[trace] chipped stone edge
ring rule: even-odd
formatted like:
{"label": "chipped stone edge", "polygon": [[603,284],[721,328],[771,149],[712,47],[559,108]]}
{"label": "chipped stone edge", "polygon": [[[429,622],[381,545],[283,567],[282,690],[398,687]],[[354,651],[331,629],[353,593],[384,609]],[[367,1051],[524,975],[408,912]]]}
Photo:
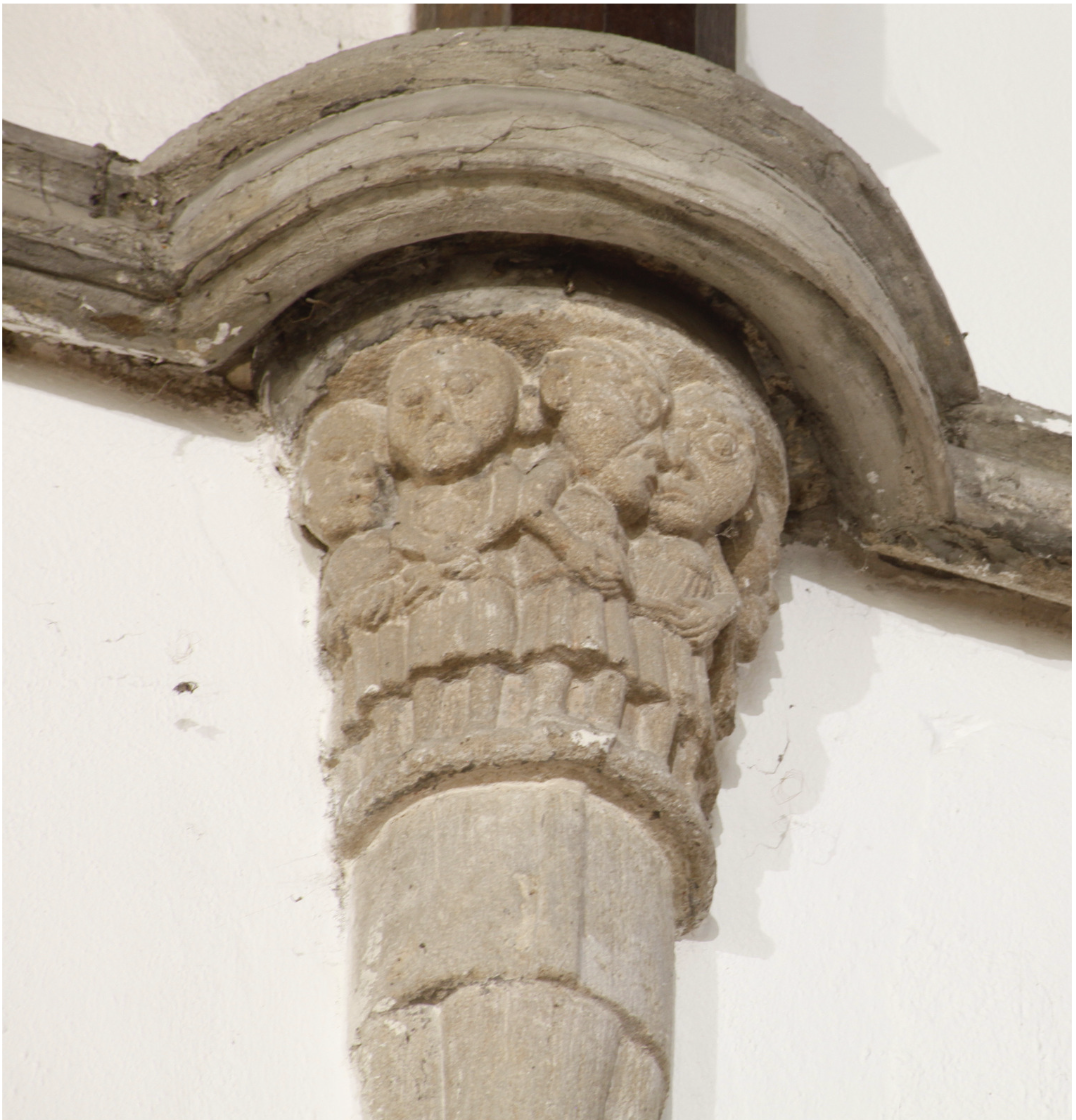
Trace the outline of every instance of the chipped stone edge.
{"label": "chipped stone edge", "polygon": [[[16,304],[7,319],[4,350],[44,358],[188,409],[216,409],[233,418],[253,408],[244,345],[232,324],[217,323],[213,337],[177,338],[177,306],[186,277],[167,265],[168,222],[189,195],[207,187],[224,166],[325,118],[325,98],[343,112],[330,94],[347,86],[349,111],[367,102],[465,81],[512,81],[539,88],[567,88],[672,113],[692,124],[713,124],[713,94],[719,93],[729,118],[718,125],[733,142],[749,146],[768,168],[804,180],[799,185],[844,220],[872,260],[880,280],[900,306],[931,308],[916,330],[946,332],[944,361],[924,363],[940,408],[946,468],[952,479],[955,519],[900,525],[872,534],[866,522],[841,528],[860,547],[904,567],[977,582],[1053,604],[1071,603],[1071,422],[1069,418],[983,389],[975,400],[974,375],[944,300],[898,211],[864,163],[807,114],[719,67],[633,40],[548,29],[481,29],[462,36],[439,31],[388,40],[334,56],[254,91],[172,139],[139,166],[101,145],[90,147],[5,123],[5,270]],[[792,168],[795,153],[830,154],[806,172]],[[154,337],[170,339],[165,357],[151,339],[132,337],[135,323]],[[473,78],[482,59],[489,64],[489,74]],[[232,357],[212,368],[222,346]],[[226,140],[234,145],[218,158],[213,154]],[[91,332],[79,328],[90,307]]]}

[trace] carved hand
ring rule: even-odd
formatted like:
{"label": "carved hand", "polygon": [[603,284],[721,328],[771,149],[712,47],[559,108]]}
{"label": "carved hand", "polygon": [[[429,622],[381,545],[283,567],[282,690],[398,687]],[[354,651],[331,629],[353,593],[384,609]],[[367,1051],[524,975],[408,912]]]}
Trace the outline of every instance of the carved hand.
{"label": "carved hand", "polygon": [[578,537],[573,537],[567,544],[563,557],[566,567],[591,587],[608,597],[622,594],[630,599],[634,593],[624,557],[611,542],[597,545]]}
{"label": "carved hand", "polygon": [[472,548],[463,548],[448,559],[440,563],[437,568],[441,575],[449,579],[465,580],[477,578],[481,574],[482,568],[478,553]]}
{"label": "carved hand", "polygon": [[713,642],[723,629],[735,616],[740,604],[739,596],[734,593],[721,593],[709,598],[689,598],[677,602],[660,599],[645,599],[639,601],[638,606],[644,614],[668,626],[699,650]]}
{"label": "carved hand", "polygon": [[341,662],[348,656],[348,647],[346,627],[339,611],[323,606],[319,623],[318,632],[321,645],[332,660]]}
{"label": "carved hand", "polygon": [[398,600],[398,607],[409,607],[433,596],[443,584],[443,579],[436,566],[429,563],[420,563],[407,568],[397,577],[400,585]]}
{"label": "carved hand", "polygon": [[392,614],[396,600],[395,580],[385,580],[373,584],[351,595],[343,606],[341,612],[350,624],[366,629],[373,629],[380,625]]}

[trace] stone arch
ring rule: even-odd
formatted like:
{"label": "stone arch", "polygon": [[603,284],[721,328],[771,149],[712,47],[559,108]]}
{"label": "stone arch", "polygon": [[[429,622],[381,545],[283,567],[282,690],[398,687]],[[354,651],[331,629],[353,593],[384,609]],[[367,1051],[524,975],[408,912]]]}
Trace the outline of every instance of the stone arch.
{"label": "stone arch", "polygon": [[[164,236],[149,252],[172,292],[166,301],[145,299],[125,328],[127,342],[180,362],[213,368],[227,361],[295,300],[377,252],[469,231],[559,235],[651,255],[724,292],[759,324],[799,390],[826,419],[836,446],[836,469],[866,527],[883,533],[901,522],[946,519],[952,515],[952,487],[937,410],[970,399],[976,391],[970,365],[947,307],[904,222],[869,169],[839,140],[799,110],[718,66],[633,40],[560,30],[500,28],[453,33],[435,31],[380,42],[332,57],[254,91],[172,139],[140,165],[127,169],[124,218],[153,219]],[[85,334],[103,333],[100,315]]]}
{"label": "stone arch", "polygon": [[[650,258],[727,296],[768,344],[797,397],[824,428],[823,456],[845,527],[869,550],[909,564],[1060,600],[1068,596],[1050,571],[1011,552],[1039,554],[1065,535],[1039,529],[1037,511],[993,493],[989,480],[1007,468],[963,454],[964,407],[976,408],[979,391],[960,333],[915,240],[882,184],[857,155],[805,112],[719,66],[644,42],[569,30],[502,27],[416,33],[340,53],[249,93],[170,140],[142,163],[8,126],[5,206],[8,325],[21,334],[161,364],[203,386],[238,362],[288,307],[379,254],[459,235],[552,236]],[[1050,519],[1062,515],[1066,499],[1036,475],[1020,492],[1049,492]]]}

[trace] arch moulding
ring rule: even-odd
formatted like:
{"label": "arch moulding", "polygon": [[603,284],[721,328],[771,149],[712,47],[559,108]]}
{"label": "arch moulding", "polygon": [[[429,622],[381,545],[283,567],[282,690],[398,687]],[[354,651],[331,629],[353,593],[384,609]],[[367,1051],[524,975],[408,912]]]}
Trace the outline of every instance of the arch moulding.
{"label": "arch moulding", "polygon": [[335,739],[326,757],[351,911],[353,1044],[371,1117],[658,1117],[670,1064],[672,942],[708,912],[715,871],[707,820],[717,790],[712,751],[734,720],[736,664],[750,659],[774,603],[770,583],[782,533],[846,548],[887,572],[1057,618],[1068,601],[1068,444],[1044,410],[981,390],[944,297],[888,192],[855,153],[800,109],[707,61],[619,37],[544,29],[492,28],[417,33],[342,53],[254,91],[176,136],[143,162],[5,125],[5,323],[8,345],[59,357],[197,407],[265,413],[296,451],[295,518],[324,549],[321,642],[336,683]]}
{"label": "arch moulding", "polygon": [[1048,559],[1067,550],[1062,457],[1069,442],[1036,425],[1041,410],[980,394],[963,341],[929,268],[887,191],[858,156],[808,114],[721,67],[635,40],[547,29],[492,28],[419,33],[344,52],[255,90],[173,138],[139,165],[109,152],[5,125],[5,326],[18,334],[167,367],[200,394],[220,383],[213,375],[243,360],[273,319],[312,290],[386,250],[471,231],[556,235],[577,243],[612,246],[679,272],[731,300],[790,384],[845,527],[862,547],[900,563],[1067,603],[1067,580]]}

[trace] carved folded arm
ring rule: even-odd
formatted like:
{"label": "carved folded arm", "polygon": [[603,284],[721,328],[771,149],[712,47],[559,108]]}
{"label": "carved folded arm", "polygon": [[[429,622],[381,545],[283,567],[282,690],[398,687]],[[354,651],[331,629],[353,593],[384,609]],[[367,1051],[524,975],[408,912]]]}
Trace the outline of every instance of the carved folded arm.
{"label": "carved folded arm", "polygon": [[392,539],[383,530],[354,535],[339,546],[328,558],[322,580],[322,614],[319,632],[323,645],[331,656],[338,657],[346,654],[348,633],[352,628],[371,629],[433,595],[444,582],[436,566],[428,562],[408,562],[394,546]]}
{"label": "carved folded arm", "polygon": [[742,598],[716,541],[711,538],[704,542],[658,533],[649,533],[633,542],[632,555],[639,590],[633,606],[633,613],[657,622],[691,644],[698,653],[707,649],[737,616],[742,607]]}
{"label": "carved folded arm", "polygon": [[526,477],[520,500],[521,526],[546,544],[571,573],[607,598],[622,596],[632,599],[634,590],[625,555],[615,540],[613,528],[602,524],[600,518],[591,521],[584,517],[572,527],[555,509],[555,503],[564,495],[568,478],[567,468],[559,459],[551,457],[540,462]]}
{"label": "carved folded arm", "polygon": [[632,584],[623,555],[611,542],[588,540],[569,529],[553,510],[549,508],[533,512],[523,523],[532,534],[542,540],[570,571],[588,585],[608,598],[622,595],[628,598],[633,596]]}
{"label": "carved folded arm", "polygon": [[737,615],[741,605],[740,595],[734,590],[714,594],[710,596],[672,600],[641,596],[636,599],[635,608],[638,613],[664,625],[689,642],[699,651],[708,647]]}

